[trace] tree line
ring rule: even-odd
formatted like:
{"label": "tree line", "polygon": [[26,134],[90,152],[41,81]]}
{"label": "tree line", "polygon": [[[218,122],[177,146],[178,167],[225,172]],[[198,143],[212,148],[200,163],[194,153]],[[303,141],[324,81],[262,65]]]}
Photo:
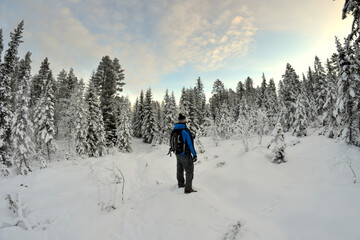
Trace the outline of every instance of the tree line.
{"label": "tree line", "polygon": [[[25,174],[31,170],[30,162],[44,165],[55,157],[59,143],[66,152],[66,158],[79,157],[96,157],[105,155],[111,148],[124,152],[132,152],[132,137],[141,138],[147,144],[167,144],[169,135],[180,111],[190,119],[189,127],[196,136],[210,136],[218,143],[221,139],[238,138],[243,139],[245,150],[249,149],[249,137],[256,135],[261,136],[270,132],[278,122],[286,130],[297,136],[306,136],[308,127],[318,128],[320,133],[331,138],[343,138],[350,144],[360,147],[360,31],[359,25],[360,9],[358,1],[346,0],[343,11],[343,18],[353,14],[354,20],[351,32],[345,40],[335,39],[337,51],[323,63],[317,56],[306,73],[300,77],[290,64],[286,65],[285,72],[276,87],[274,79],[267,80],[263,73],[261,86],[255,87],[251,76],[237,83],[236,89],[227,88],[221,80],[217,79],[213,84],[212,96],[207,100],[204,91],[204,85],[200,77],[196,79],[195,86],[181,89],[181,95],[178,104],[172,92],[166,91],[162,101],[153,100],[151,88],[141,92],[133,105],[122,94],[125,83],[125,73],[117,58],[112,59],[108,56],[104,56],[90,78],[87,87],[83,80],[76,77],[73,69],[63,70],[55,77],[51,71],[49,60],[45,58],[36,74],[31,76],[31,52],[27,52],[23,58],[18,57],[18,48],[21,43],[24,26],[23,20],[11,33],[8,47],[2,56],[4,49],[2,28],[0,31],[0,166],[16,166],[19,173]],[[197,147],[202,148],[199,141]]]}

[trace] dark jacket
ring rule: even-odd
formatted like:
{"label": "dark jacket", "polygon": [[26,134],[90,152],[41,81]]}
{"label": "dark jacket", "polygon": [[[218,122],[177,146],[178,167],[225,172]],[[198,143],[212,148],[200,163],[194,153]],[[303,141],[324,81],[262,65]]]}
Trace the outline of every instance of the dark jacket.
{"label": "dark jacket", "polygon": [[[193,138],[191,133],[185,124],[181,123],[177,123],[176,125],[175,123],[174,129],[184,129],[181,132],[183,141],[188,147],[192,155],[193,156],[194,156],[195,158],[196,154],[194,147],[194,143]],[[181,153],[179,154],[184,156],[187,154],[185,153]]]}

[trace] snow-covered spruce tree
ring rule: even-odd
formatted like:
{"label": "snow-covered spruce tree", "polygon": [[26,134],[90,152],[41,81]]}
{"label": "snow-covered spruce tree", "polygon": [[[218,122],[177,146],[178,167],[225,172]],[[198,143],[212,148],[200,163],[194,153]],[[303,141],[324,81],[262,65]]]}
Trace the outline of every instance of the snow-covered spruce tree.
{"label": "snow-covered spruce tree", "polygon": [[276,92],[276,87],[273,79],[271,78],[269,82],[269,84],[266,90],[267,100],[266,106],[267,106],[266,115],[267,119],[268,117],[269,127],[273,128],[275,125],[277,121],[279,108],[278,100]]}
{"label": "snow-covered spruce tree", "polygon": [[143,135],[142,137],[144,142],[147,143],[152,143],[152,141],[156,132],[155,125],[155,118],[154,118],[152,94],[151,89],[149,88],[146,93],[144,103],[144,116],[143,131]]}
{"label": "snow-covered spruce tree", "polygon": [[68,104],[64,104],[63,100],[65,92],[67,93],[67,87],[65,91],[66,83],[67,73],[64,69],[62,70],[61,70],[57,77],[56,85],[57,85],[55,93],[55,100],[56,98],[54,109],[54,118],[56,133],[56,139],[60,139],[63,133],[60,129],[61,121],[63,120],[64,114],[65,111],[68,106]]}
{"label": "snow-covered spruce tree", "polygon": [[161,107],[159,102],[157,101],[153,101],[153,108],[155,123],[155,132],[154,137],[152,141],[152,144],[154,145],[163,144],[161,143],[165,140],[162,137],[164,136],[163,131],[164,130],[163,113],[162,107]]}
{"label": "snow-covered spruce tree", "polygon": [[338,86],[339,94],[339,106],[340,110],[343,110],[343,119],[346,125],[344,126],[345,130],[343,135],[345,135],[348,143],[360,146],[360,99],[359,61],[360,25],[360,2],[357,0],[346,0],[343,9],[343,20],[350,14],[354,16],[352,27],[352,29],[345,42],[345,49],[343,49],[337,38],[336,40],[339,56],[338,60],[339,72],[339,82]]}
{"label": "snow-covered spruce tree", "polygon": [[327,70],[326,83],[327,81],[326,96],[326,101],[323,107],[325,115],[324,120],[327,124],[323,134],[331,138],[335,138],[339,136],[339,124],[337,121],[338,116],[341,114],[336,107],[336,102],[338,97],[337,88],[337,81],[338,77],[337,68],[337,54],[333,54],[331,60],[328,59],[326,64]]}
{"label": "snow-covered spruce tree", "polygon": [[33,130],[32,122],[29,115],[29,105],[30,95],[29,88],[31,77],[31,66],[30,51],[25,55],[25,59],[20,61],[20,72],[21,74],[18,80],[18,84],[19,88],[16,97],[16,107],[14,116],[12,122],[12,140],[14,152],[13,151],[12,161],[14,165],[18,167],[20,173],[25,175],[29,172],[31,172],[30,163],[33,151],[33,144],[32,140]]}
{"label": "snow-covered spruce tree", "polygon": [[81,94],[76,91],[82,91],[78,86],[79,82],[77,78],[74,73],[73,69],[70,69],[69,74],[66,75],[66,78],[59,78],[59,99],[57,99],[58,104],[54,105],[61,111],[61,115],[58,122],[58,127],[59,131],[58,138],[64,140],[67,146],[67,158],[76,155],[76,142],[75,142],[77,119],[79,103],[78,101]]}
{"label": "snow-covered spruce tree", "polygon": [[166,90],[164,98],[164,109],[163,107],[164,115],[164,128],[163,135],[164,143],[168,145],[170,135],[174,127],[174,125],[177,121],[177,113],[178,113],[175,99],[173,91],[171,95],[168,94],[168,90]]}
{"label": "snow-covered spruce tree", "polygon": [[356,86],[355,91],[354,103],[355,115],[353,123],[351,127],[353,128],[355,136],[354,139],[355,139],[354,143],[356,146],[360,146],[360,48],[359,44],[357,45],[354,44],[354,54],[352,58],[350,58],[351,68],[352,73],[355,80],[356,81],[354,85]]}
{"label": "snow-covered spruce tree", "polygon": [[85,157],[87,154],[86,155],[87,142],[88,120],[88,116],[84,98],[83,97],[84,93],[84,89],[85,87],[82,79],[81,79],[78,84],[76,84],[73,96],[72,98],[76,104],[74,109],[75,121],[74,138],[75,136],[75,149],[77,154],[81,157]]}
{"label": "snow-covered spruce tree", "polygon": [[337,102],[337,106],[342,114],[341,120],[343,131],[343,135],[346,139],[349,144],[358,145],[360,146],[359,131],[358,127],[359,121],[357,120],[358,116],[359,108],[358,81],[359,77],[359,67],[355,59],[353,52],[349,49],[344,49],[340,43],[338,39],[336,39],[337,50],[339,55],[338,58],[339,75],[338,88],[338,92],[339,96]]}
{"label": "snow-covered spruce tree", "polygon": [[[45,58],[41,64],[40,68],[38,72],[33,78],[31,82],[30,104],[31,108],[33,112],[32,117],[34,125],[34,132],[36,147],[40,146],[39,145],[36,141],[37,141],[37,137],[36,137],[38,133],[36,127],[36,111],[40,109],[39,108],[40,101],[43,97],[45,93],[46,90],[45,90],[50,72],[50,65],[47,58]],[[37,95],[34,94],[36,93]],[[37,148],[36,151],[38,150]]]}
{"label": "snow-covered spruce tree", "polygon": [[316,112],[319,119],[320,125],[323,126],[325,125],[324,118],[323,105],[325,104],[326,98],[326,75],[325,70],[322,65],[320,60],[316,55],[314,63],[314,76],[313,74],[314,80],[314,92],[315,96]]}
{"label": "snow-covered spruce tree", "polygon": [[228,101],[227,101],[229,109],[230,109],[233,120],[234,121],[236,121],[236,111],[238,111],[237,106],[238,106],[237,95],[235,91],[230,88],[228,91]]}
{"label": "snow-covered spruce tree", "polygon": [[[55,132],[54,125],[54,92],[53,88],[54,80],[51,70],[49,70],[44,82],[45,83],[44,92],[41,97],[38,104],[34,115],[35,117],[34,123],[35,131],[36,149],[38,156],[42,158],[47,159],[47,161],[51,161],[51,156],[56,150],[56,145],[54,141]],[[47,57],[41,64],[42,68],[47,65],[48,67],[48,62]]]}
{"label": "snow-covered spruce tree", "polygon": [[219,116],[216,116],[215,122],[218,132],[220,138],[223,139],[229,139],[233,134],[233,121],[231,113],[227,105],[228,104],[223,103],[223,104],[218,115]]}
{"label": "snow-covered spruce tree", "polygon": [[118,140],[118,146],[119,151],[124,152],[132,152],[132,139],[131,141],[132,134],[131,117],[130,119],[131,113],[131,106],[130,102],[128,98],[126,98],[122,101],[120,114],[118,118],[117,134]]}
{"label": "snow-covered spruce tree", "polygon": [[214,121],[216,117],[219,114],[222,104],[227,102],[227,93],[224,85],[218,78],[214,83],[213,85],[212,96],[209,100],[210,106],[210,112],[213,119]]}
{"label": "snow-covered spruce tree", "polygon": [[139,132],[141,132],[141,129],[142,128],[137,128],[134,126],[138,123],[139,115],[139,100],[140,99],[136,98],[135,103],[133,107],[132,124],[132,128],[133,136],[136,137],[137,137],[137,134],[134,132],[137,132],[137,129],[140,129]]}
{"label": "snow-covered spruce tree", "polygon": [[[47,73],[41,71],[44,69],[40,68],[39,72],[33,76],[31,83],[30,92],[30,107],[31,109],[35,109],[38,104],[39,100],[40,100],[41,96],[44,92],[45,83],[43,82],[44,80],[43,74],[44,75]],[[45,69],[46,71],[48,70],[46,69]]]}
{"label": "snow-covered spruce tree", "polygon": [[285,155],[286,157],[285,150],[286,146],[284,142],[284,133],[280,123],[276,124],[275,128],[272,134],[274,137],[268,146],[269,149],[272,144],[273,146],[272,151],[270,157],[271,157],[271,161],[274,163],[280,164],[281,163],[286,162]]}
{"label": "snow-covered spruce tree", "polygon": [[181,113],[188,118],[189,118],[190,108],[190,102],[188,92],[183,86],[182,90],[179,105],[179,109],[180,113]]}
{"label": "snow-covered spruce tree", "polygon": [[142,138],[142,130],[144,115],[144,97],[143,90],[141,90],[140,96],[138,100],[137,98],[134,108],[134,112],[132,121],[133,131],[134,136],[138,138]]}
{"label": "snow-covered spruce tree", "polygon": [[262,82],[261,84],[259,93],[257,97],[257,104],[258,108],[263,109],[261,110],[266,111],[268,108],[267,103],[268,105],[267,93],[266,95],[267,89],[267,82],[265,76],[265,75],[263,72],[262,78]]}
{"label": "snow-covered spruce tree", "polygon": [[189,99],[189,108],[190,112],[189,113],[189,117],[188,117],[190,122],[189,127],[190,131],[194,133],[194,134],[197,133],[200,128],[199,117],[200,117],[200,113],[198,108],[197,107],[197,103],[195,89],[189,89],[187,94]]}
{"label": "snow-covered spruce tree", "polygon": [[104,125],[101,112],[100,105],[99,97],[97,93],[96,88],[94,84],[93,77],[90,80],[88,90],[87,90],[85,99],[88,109],[88,124],[87,135],[86,139],[87,139],[86,151],[89,157],[95,157],[104,156],[106,152],[105,145],[106,147],[105,134]]}
{"label": "snow-covered spruce tree", "polygon": [[315,82],[314,71],[309,67],[306,77],[303,74],[303,83],[305,87],[306,91],[306,95],[308,103],[307,108],[307,114],[309,122],[309,124],[311,124],[315,127],[319,126],[318,117],[317,110],[318,112],[316,101],[315,86]]}
{"label": "snow-covered spruce tree", "polygon": [[199,113],[197,109],[196,108],[196,101],[195,96],[194,89],[187,89],[183,88],[182,91],[180,99],[179,107],[180,113],[181,113],[185,116],[186,116],[189,121],[188,126],[188,127],[194,134],[199,128],[199,124],[198,117]]}
{"label": "snow-covered spruce tree", "polygon": [[286,119],[285,119],[284,123],[285,125],[284,129],[286,130],[290,130],[293,125],[293,123],[295,119],[295,104],[297,97],[300,92],[301,85],[300,84],[299,78],[295,71],[289,63],[288,63],[286,67],[286,69],[285,73],[282,77],[282,81],[283,87],[281,88],[280,89],[279,93],[280,97],[283,102],[284,106],[283,110],[285,111],[284,115]]}
{"label": "snow-covered spruce tree", "polygon": [[253,78],[252,80],[249,76],[245,81],[245,91],[244,96],[246,103],[249,108],[255,108],[256,104],[257,94],[257,92],[253,85]]}
{"label": "snow-covered spruce tree", "polygon": [[[4,60],[0,65],[0,163],[10,165],[11,163],[12,144],[11,141],[11,121],[13,117],[11,102],[12,97],[11,94],[11,77],[14,72],[16,62],[17,62],[18,47],[22,41],[21,40],[24,27],[24,23],[22,20],[18,25],[14,32],[10,34],[11,41],[8,44],[9,48],[5,51]],[[3,48],[1,42],[1,51]]]}
{"label": "snow-covered spruce tree", "polygon": [[279,106],[279,110],[278,117],[276,121],[276,123],[280,123],[282,125],[288,125],[288,122],[289,120],[286,114],[287,114],[287,109],[285,104],[285,100],[284,85],[281,79],[279,82],[278,100]]}
{"label": "snow-covered spruce tree", "polygon": [[204,91],[204,86],[199,76],[198,79],[196,81],[196,85],[194,89],[195,93],[195,102],[198,116],[197,117],[200,127],[204,122],[205,121],[203,116],[206,114],[206,97]]}
{"label": "snow-covered spruce tree", "polygon": [[177,120],[178,116],[178,108],[176,102],[175,95],[174,97],[174,93],[172,90],[172,93],[170,97],[170,103],[171,115],[173,116],[174,122],[174,124]]}
{"label": "snow-covered spruce tree", "polygon": [[239,81],[237,85],[236,92],[236,105],[234,111],[235,119],[238,119],[239,115],[240,103],[242,100],[244,96],[245,92],[244,84],[240,81]]}
{"label": "snow-covered spruce tree", "polygon": [[315,88],[314,90],[315,84],[315,79],[314,74],[315,74],[313,70],[312,70],[310,66],[309,66],[306,77],[306,81],[304,82],[306,90],[308,97],[315,98]]}
{"label": "snow-covered spruce tree", "polygon": [[116,135],[116,104],[114,103],[116,94],[122,91],[122,88],[124,84],[124,71],[121,67],[117,59],[111,60],[109,56],[104,56],[101,61],[94,76],[94,83],[100,95],[101,108],[102,112],[105,130],[105,134],[108,147],[112,147],[116,145],[117,140]]}
{"label": "snow-covered spruce tree", "polygon": [[307,118],[306,109],[305,104],[306,106],[306,100],[305,91],[306,93],[305,87],[303,87],[301,92],[298,96],[295,103],[295,111],[292,134],[297,136],[299,137],[306,136],[307,134],[308,119]]}
{"label": "snow-covered spruce tree", "polygon": [[166,90],[164,98],[164,124],[163,139],[165,140],[164,143],[167,143],[173,128],[176,121],[176,111],[174,115],[173,109],[174,110],[175,109],[173,105],[172,107],[173,102],[172,102],[167,89]]}
{"label": "snow-covered spruce tree", "polygon": [[65,98],[69,99],[75,90],[79,82],[78,78],[75,75],[74,70],[72,67],[69,71],[65,80],[63,88],[60,90],[62,93],[64,98]]}
{"label": "snow-covered spruce tree", "polygon": [[10,87],[11,91],[10,93],[11,99],[10,106],[10,110],[13,114],[15,112],[16,104],[16,96],[19,89],[19,86],[18,79],[22,77],[21,75],[22,75],[20,68],[20,64],[19,59],[17,56],[16,61],[14,66],[14,70],[10,77]]}
{"label": "snow-covered spruce tree", "polygon": [[124,70],[121,66],[118,59],[116,58],[114,58],[112,62],[113,67],[116,81],[116,88],[117,92],[121,92],[123,91],[123,87],[126,83],[124,82],[125,78]]}

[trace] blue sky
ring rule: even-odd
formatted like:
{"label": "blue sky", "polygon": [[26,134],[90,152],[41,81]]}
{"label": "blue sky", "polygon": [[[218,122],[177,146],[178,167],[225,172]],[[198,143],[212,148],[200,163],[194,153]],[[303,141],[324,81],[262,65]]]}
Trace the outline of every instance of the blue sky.
{"label": "blue sky", "polygon": [[117,57],[125,71],[126,82],[124,93],[133,101],[142,89],[152,87],[156,100],[161,100],[166,88],[174,92],[178,101],[182,87],[193,87],[199,75],[205,86],[207,97],[210,97],[213,82],[217,79],[223,81],[226,87],[235,89],[238,81],[243,81],[248,76],[252,77],[256,85],[260,83],[263,71],[268,80],[272,77],[277,83],[285,71],[286,63],[290,63],[300,76],[313,63],[315,55],[319,56],[323,63],[335,51],[334,36],[344,37],[350,30],[351,24],[349,20],[341,20],[341,12],[344,0],[315,0],[292,1],[286,0],[254,0],[250,1],[240,0],[162,0],[148,1],[142,0],[120,1],[110,0],[106,1],[96,0],[65,0],[61,1],[51,0],[0,0],[0,26],[3,30],[6,45],[10,31],[23,19],[25,20],[24,42],[20,49],[20,57],[27,51],[32,51],[33,72],[37,72],[41,61],[48,56],[53,71],[56,76],[63,69],[68,70],[73,67],[76,75],[86,81],[103,56]]}

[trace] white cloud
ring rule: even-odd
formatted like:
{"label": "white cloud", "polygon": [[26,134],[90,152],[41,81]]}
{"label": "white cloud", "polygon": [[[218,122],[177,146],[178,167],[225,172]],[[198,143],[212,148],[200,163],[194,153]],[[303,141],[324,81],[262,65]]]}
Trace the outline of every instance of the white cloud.
{"label": "white cloud", "polygon": [[[271,31],[295,32],[316,39],[313,47],[309,47],[312,57],[318,52],[325,52],[325,38],[344,28],[343,25],[334,24],[340,16],[339,6],[343,5],[342,1],[316,0],[293,1],[283,0],[270,1],[266,0],[247,1],[243,0],[194,0],[190,1],[174,0],[144,1],[140,0],[124,1],[112,1],[90,0],[85,2],[76,0],[52,1],[39,0],[10,1],[0,11],[0,15],[12,30],[21,19],[25,19],[25,28],[24,49],[32,51],[34,60],[33,68],[35,72],[43,59],[48,56],[55,75],[63,68],[68,69],[72,66],[78,76],[87,79],[92,71],[95,70],[102,56],[107,55],[118,58],[125,69],[126,77],[126,91],[135,92],[155,84],[165,75],[172,72],[187,64],[194,66],[200,71],[211,71],[227,65],[247,54],[257,33],[262,30]],[[309,58],[305,55],[297,57],[298,61]],[[8,12],[17,12],[9,16]]]}
{"label": "white cloud", "polygon": [[176,63],[178,59],[182,59],[187,62],[194,65],[200,70],[204,71],[217,69],[225,64],[227,60],[246,54],[255,32],[256,28],[253,24],[253,20],[247,8],[235,1],[228,1],[223,4],[217,2],[202,1],[197,0],[185,2],[181,1],[175,1],[173,5],[168,9],[167,13],[163,18],[160,24],[160,31],[162,36],[164,36],[165,51],[172,62]]}

